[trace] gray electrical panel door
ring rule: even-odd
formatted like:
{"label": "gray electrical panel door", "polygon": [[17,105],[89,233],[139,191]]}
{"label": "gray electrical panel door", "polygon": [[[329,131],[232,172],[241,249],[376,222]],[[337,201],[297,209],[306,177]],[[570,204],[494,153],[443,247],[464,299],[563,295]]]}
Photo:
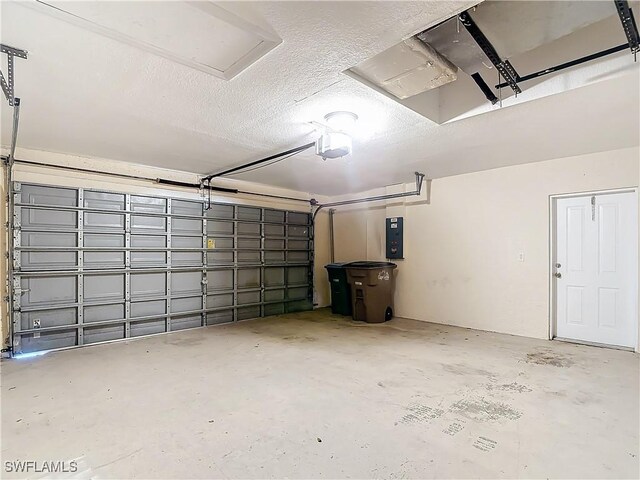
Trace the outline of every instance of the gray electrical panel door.
{"label": "gray electrical panel door", "polygon": [[157,197],[14,182],[14,229],[12,323],[13,353],[19,354],[84,345],[310,309],[312,305],[312,233],[309,213],[240,205],[214,203],[208,210],[204,201]]}

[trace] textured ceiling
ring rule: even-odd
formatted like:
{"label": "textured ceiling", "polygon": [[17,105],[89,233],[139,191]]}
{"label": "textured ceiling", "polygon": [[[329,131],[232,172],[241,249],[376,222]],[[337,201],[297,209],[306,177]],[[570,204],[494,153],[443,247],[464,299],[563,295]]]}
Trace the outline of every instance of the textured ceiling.
{"label": "textured ceiling", "polygon": [[[569,91],[443,125],[436,124],[388,98],[343,75],[342,71],[475,2],[268,2],[220,4],[282,37],[284,43],[231,81],[225,81],[67,23],[20,4],[1,2],[2,42],[29,51],[29,60],[16,60],[16,94],[22,98],[19,147],[106,158],[187,171],[209,173],[314,140],[318,134],[308,122],[321,121],[324,114],[334,110],[352,110],[360,116],[359,131],[354,140],[354,154],[347,160],[323,160],[307,152],[272,166],[237,177],[246,180],[326,195],[348,193],[410,180],[417,168],[433,178],[496,167],[637,145],[639,141],[639,75],[631,57],[618,72],[599,71],[597,82]],[[2,103],[2,143],[7,144],[11,111]]]}

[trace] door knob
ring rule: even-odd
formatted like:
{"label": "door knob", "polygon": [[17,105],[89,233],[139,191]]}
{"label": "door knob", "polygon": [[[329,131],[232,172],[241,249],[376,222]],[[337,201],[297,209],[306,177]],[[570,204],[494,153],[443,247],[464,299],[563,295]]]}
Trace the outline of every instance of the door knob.
{"label": "door knob", "polygon": [[561,278],[562,276],[560,272],[556,272],[555,274],[554,272],[554,276],[557,278]]}

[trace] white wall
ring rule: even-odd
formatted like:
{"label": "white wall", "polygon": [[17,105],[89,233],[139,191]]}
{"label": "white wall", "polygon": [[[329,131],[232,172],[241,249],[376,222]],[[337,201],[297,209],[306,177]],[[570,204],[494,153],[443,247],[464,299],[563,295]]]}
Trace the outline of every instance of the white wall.
{"label": "white wall", "polygon": [[[120,192],[199,199],[203,196],[195,189],[161,186],[152,182],[91,173],[72,171],[17,163],[14,167],[14,181],[30,182],[75,187],[92,188]],[[199,175],[102,159],[88,158],[26,149],[17,149],[16,158],[34,162],[66,166],[152,178],[162,178],[191,183],[198,183]],[[316,230],[316,262],[315,267],[317,287],[314,292],[314,302],[321,306],[327,305],[330,300],[327,281],[323,266],[329,262],[329,243],[327,214],[318,215]],[[304,203],[249,195],[223,194],[216,194],[212,196],[213,201],[229,202],[309,212],[310,206]],[[269,187],[253,183],[220,179],[215,181],[215,185],[255,192],[299,198],[311,198],[308,193]],[[0,243],[0,272],[2,279],[2,298],[6,296],[4,280],[7,274],[7,267],[4,257],[6,250],[6,229],[3,228]],[[0,315],[0,338],[3,346],[7,344],[8,327],[7,304],[1,300]],[[0,226],[6,222],[6,206],[3,201],[0,216]],[[5,198],[3,174],[5,169],[1,169],[0,180],[0,195]]]}
{"label": "white wall", "polygon": [[[637,186],[639,181],[638,147],[503,168],[433,180],[429,205],[424,202],[390,206],[378,204],[336,213],[336,256],[339,261],[384,258],[384,220],[386,216],[404,216],[405,234],[405,260],[398,261],[395,312],[396,316],[539,338],[549,338],[549,196],[556,194]],[[520,252],[524,254],[524,263],[518,260]]]}

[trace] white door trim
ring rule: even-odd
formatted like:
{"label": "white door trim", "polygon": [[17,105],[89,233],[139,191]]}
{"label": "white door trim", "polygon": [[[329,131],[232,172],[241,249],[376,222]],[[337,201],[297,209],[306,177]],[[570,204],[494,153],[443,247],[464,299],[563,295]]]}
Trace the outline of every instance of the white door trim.
{"label": "white door trim", "polygon": [[[549,296],[549,306],[548,339],[551,340],[555,339],[575,343],[582,343],[613,348],[618,348],[605,345],[596,344],[585,342],[581,342],[569,339],[556,338],[556,293],[552,276],[552,272],[555,264],[556,248],[556,204],[557,199],[564,198],[623,193],[634,193],[638,196],[638,188],[634,187],[628,187],[615,189],[587,191],[549,195],[549,236],[548,240],[549,252],[549,259],[547,272]],[[638,343],[638,333],[640,321],[636,320],[634,329],[635,341],[634,351],[639,352],[640,346]],[[638,297],[638,286],[636,283],[636,307],[635,316],[638,320],[638,307],[640,300]],[[640,255],[640,251],[636,252]]]}

